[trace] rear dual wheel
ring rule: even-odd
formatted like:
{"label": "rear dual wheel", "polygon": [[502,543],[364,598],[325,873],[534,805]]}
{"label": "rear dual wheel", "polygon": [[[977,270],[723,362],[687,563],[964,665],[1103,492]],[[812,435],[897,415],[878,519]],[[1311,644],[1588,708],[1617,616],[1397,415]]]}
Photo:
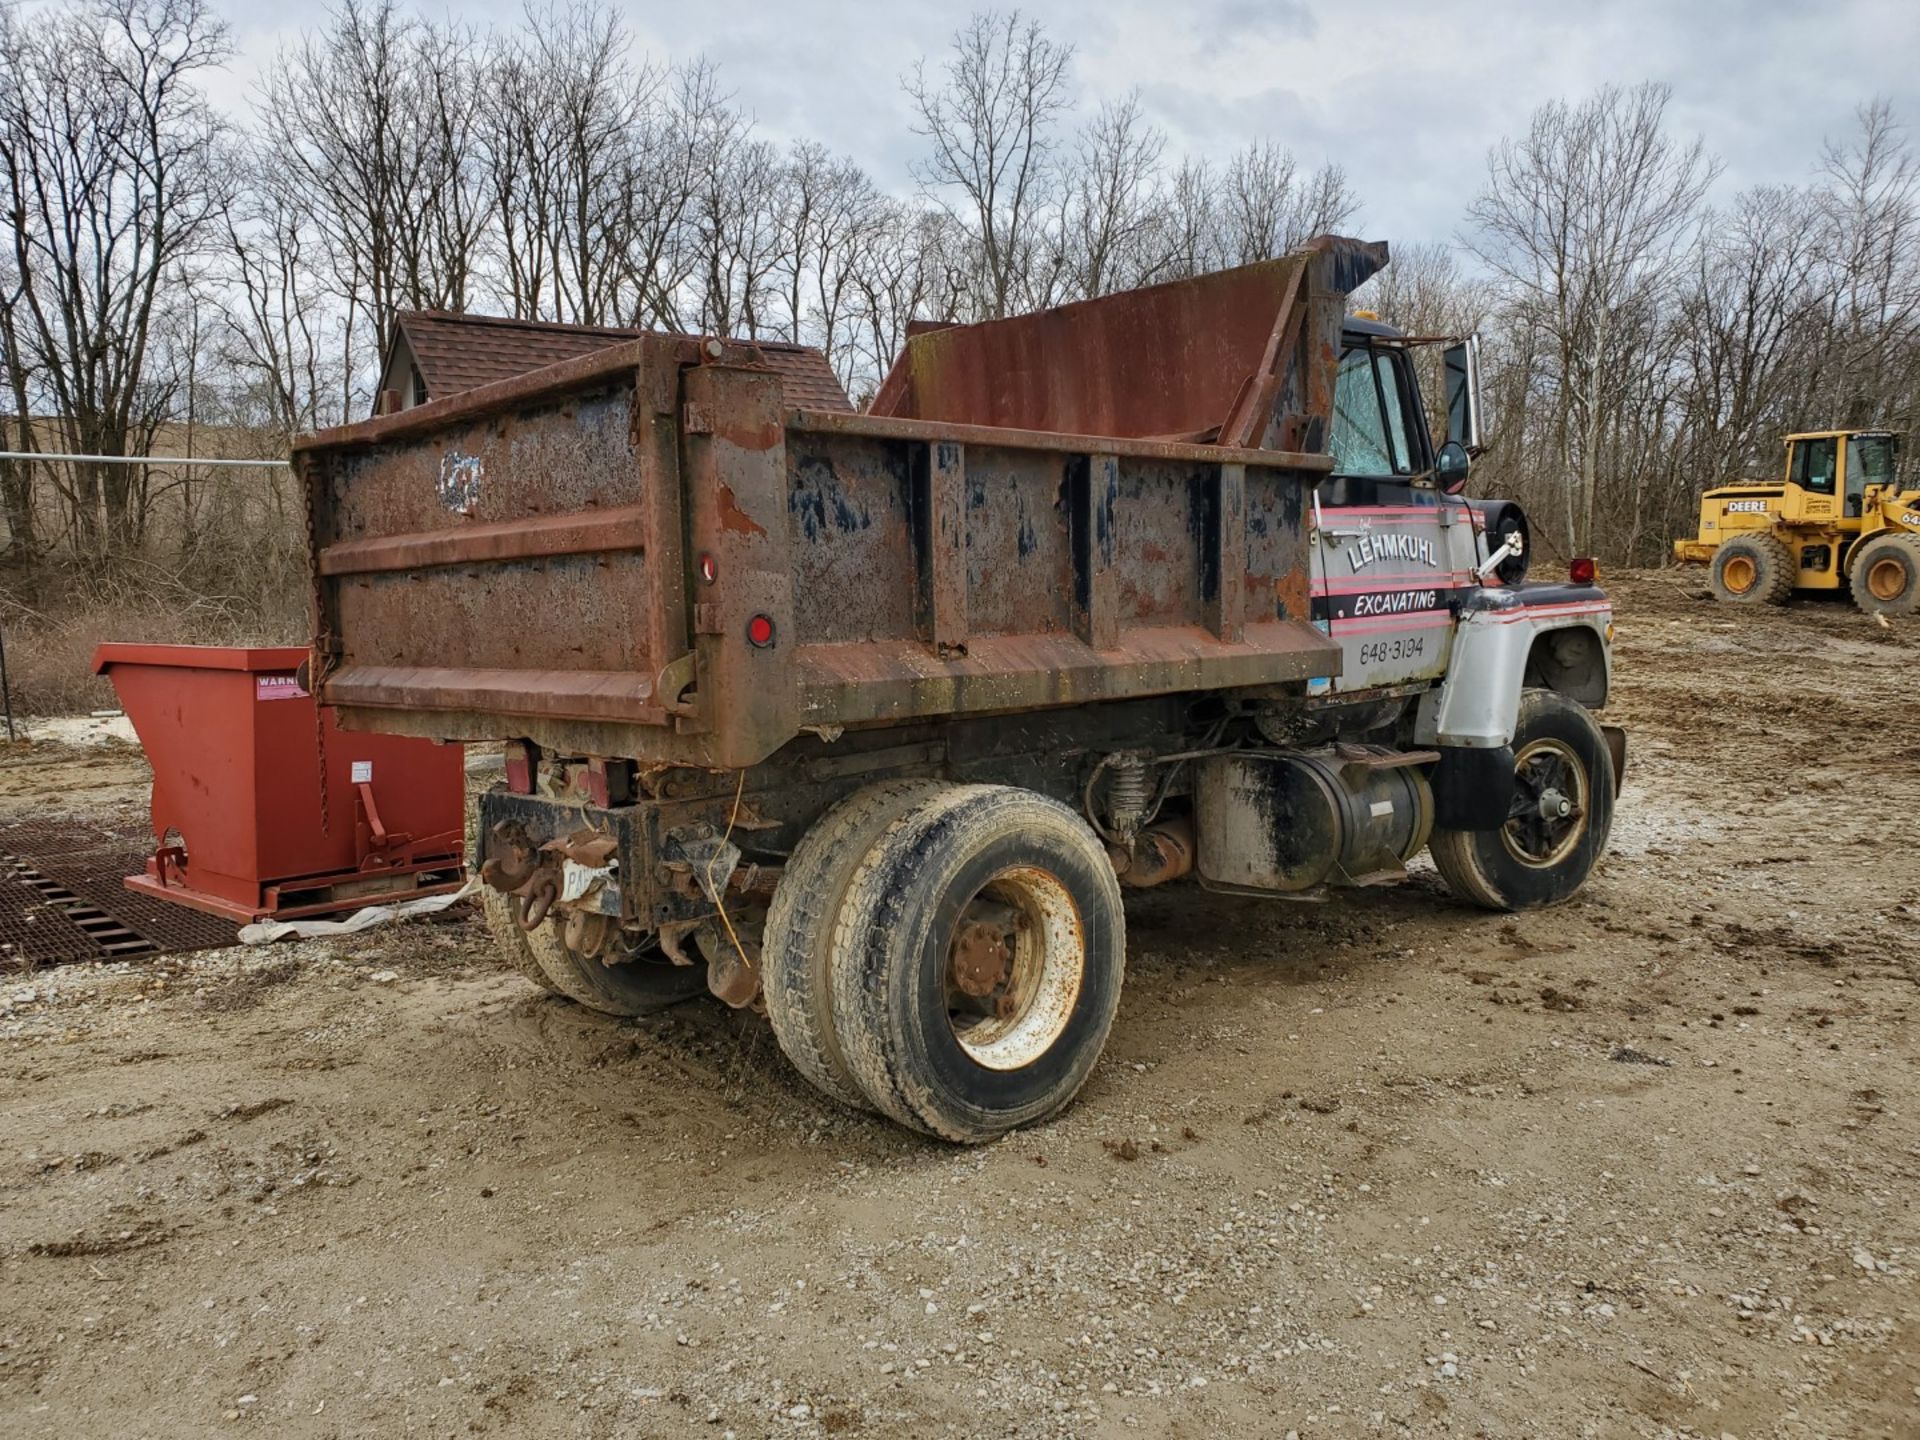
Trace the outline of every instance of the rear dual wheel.
{"label": "rear dual wheel", "polygon": [[910,783],[870,787],[830,813],[795,855],[769,917],[765,967],[768,1007],[783,1047],[806,1078],[837,1099],[864,1104],[911,1128],[952,1141],[976,1143],[1049,1117],[1069,1104],[1092,1072],[1111,1026],[1124,976],[1124,919],[1118,883],[1103,848],[1082,820],[1059,802],[1018,788]]}
{"label": "rear dual wheel", "polygon": [[529,930],[523,923],[525,901],[482,886],[483,910],[497,946],[510,965],[542,988],[601,1013],[630,1017],[653,1013],[707,990],[705,967],[676,966],[651,944],[625,945],[618,936],[602,955],[588,955],[568,944],[560,914],[549,915]]}

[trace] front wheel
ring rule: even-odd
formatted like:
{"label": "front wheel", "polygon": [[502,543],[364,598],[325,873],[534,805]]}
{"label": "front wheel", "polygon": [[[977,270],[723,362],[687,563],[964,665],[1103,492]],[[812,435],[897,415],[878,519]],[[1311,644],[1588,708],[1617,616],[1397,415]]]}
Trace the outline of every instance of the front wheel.
{"label": "front wheel", "polygon": [[1053,799],[1009,786],[952,786],[924,798],[879,836],[850,880],[834,929],[829,967],[835,1028],[848,1072],[879,1110],[912,1129],[953,1141],[979,1143],[1054,1115],[1071,1102],[1092,1072],[1111,1027],[1124,977],[1124,917],[1119,886],[1105,849],[1080,817]]}
{"label": "front wheel", "polygon": [[1920,610],[1920,535],[1900,533],[1880,536],[1866,543],[1852,559],[1851,593],[1859,608],[1869,614],[1904,615]]}
{"label": "front wheel", "polygon": [[1583,706],[1553,691],[1532,688],[1523,693],[1513,744],[1515,789],[1507,820],[1499,828],[1486,830],[1435,830],[1428,846],[1439,872],[1456,895],[1484,908],[1507,911],[1538,908],[1566,901],[1581,888],[1606,846],[1611,823],[1616,782],[1611,755],[1600,727]]}

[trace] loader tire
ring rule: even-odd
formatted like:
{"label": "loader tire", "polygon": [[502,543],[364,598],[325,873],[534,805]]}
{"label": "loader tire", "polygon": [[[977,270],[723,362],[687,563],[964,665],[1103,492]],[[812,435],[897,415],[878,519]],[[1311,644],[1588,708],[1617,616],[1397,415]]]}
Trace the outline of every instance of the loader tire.
{"label": "loader tire", "polygon": [[565,942],[559,916],[550,917],[530,932],[519,923],[523,902],[519,897],[502,895],[488,887],[483,890],[485,912],[497,945],[510,965],[546,988],[587,1008],[611,1015],[630,1017],[652,1013],[707,991],[704,967],[674,965],[649,943],[634,948],[628,958],[611,963],[575,952]]}
{"label": "loader tire", "polygon": [[1710,586],[1716,598],[1730,603],[1784,605],[1790,598],[1796,574],[1792,557],[1786,546],[1769,534],[1738,535],[1723,542],[1714,553],[1710,566]]}
{"label": "loader tire", "polygon": [[1878,537],[1866,543],[1852,559],[1851,594],[1859,608],[1865,613],[1897,616],[1913,614],[1920,606],[1920,534],[1892,534]]}
{"label": "loader tire", "polygon": [[1055,800],[1014,787],[973,785],[945,788],[890,825],[852,877],[835,930],[831,968],[834,1022],[849,1071],[879,1110],[907,1127],[950,1141],[977,1144],[1055,1115],[1074,1099],[1092,1072],[1109,1033],[1124,981],[1124,917],[1119,885],[1105,850],[1081,817]]}
{"label": "loader tire", "polygon": [[1613,813],[1615,780],[1611,754],[1599,725],[1582,705],[1548,689],[1528,689],[1523,694],[1513,742],[1516,788],[1508,820],[1499,828],[1483,830],[1434,829],[1428,850],[1443,878],[1457,896],[1483,908],[1511,912],[1562,903],[1578,891],[1605,850]]}
{"label": "loader tire", "polygon": [[806,1080],[830,1099],[866,1112],[874,1108],[847,1068],[833,1023],[829,967],[834,926],[856,870],[888,827],[922,802],[949,787],[933,780],[896,780],[867,786],[838,804],[808,830],[789,858],[767,914],[762,951],[762,985],[768,1016],[783,1052]]}

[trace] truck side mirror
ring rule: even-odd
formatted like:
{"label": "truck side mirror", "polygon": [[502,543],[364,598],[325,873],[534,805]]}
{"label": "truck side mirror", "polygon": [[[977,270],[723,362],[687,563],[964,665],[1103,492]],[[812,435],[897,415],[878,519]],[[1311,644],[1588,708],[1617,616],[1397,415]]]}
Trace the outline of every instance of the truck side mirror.
{"label": "truck side mirror", "polygon": [[1480,342],[1477,333],[1458,343],[1447,346],[1443,352],[1447,414],[1447,436],[1449,444],[1456,443],[1472,455],[1485,447],[1485,422],[1481,392],[1479,358]]}
{"label": "truck side mirror", "polygon": [[1467,450],[1460,442],[1450,439],[1442,447],[1435,458],[1434,481],[1442,493],[1451,496],[1458,495],[1465,487],[1469,477],[1471,461]]}

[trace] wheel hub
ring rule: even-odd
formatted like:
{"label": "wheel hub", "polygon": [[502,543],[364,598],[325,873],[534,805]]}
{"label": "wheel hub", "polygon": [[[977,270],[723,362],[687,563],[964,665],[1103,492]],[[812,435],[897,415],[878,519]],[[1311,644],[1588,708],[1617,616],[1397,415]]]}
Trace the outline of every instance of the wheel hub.
{"label": "wheel hub", "polygon": [[946,996],[949,1022],[960,1048],[972,1061],[988,1069],[1015,1070],[1033,1062],[1054,1044],[1067,1027],[1086,972],[1086,934],[1073,896],[1057,877],[1038,868],[1016,867],[997,874],[962,912],[947,951]]}
{"label": "wheel hub", "polygon": [[1722,570],[1722,578],[1729,590],[1742,593],[1753,587],[1756,575],[1756,566],[1751,559],[1743,555],[1736,555],[1728,559]]}
{"label": "wheel hub", "polygon": [[1896,560],[1889,558],[1878,561],[1872,565],[1867,576],[1867,589],[1878,601],[1889,602],[1899,598],[1906,585],[1905,568]]}
{"label": "wheel hub", "polygon": [[1523,747],[1515,758],[1515,797],[1500,838],[1510,855],[1531,868],[1548,868],[1566,859],[1575,850],[1586,828],[1589,778],[1585,767],[1571,747],[1557,739],[1539,739]]}
{"label": "wheel hub", "polygon": [[[956,932],[950,952],[949,968],[952,987],[970,998],[985,999],[1005,987],[1011,975],[1015,939],[1014,914],[1008,907],[976,902]],[[1003,914],[984,913],[997,910]]]}

